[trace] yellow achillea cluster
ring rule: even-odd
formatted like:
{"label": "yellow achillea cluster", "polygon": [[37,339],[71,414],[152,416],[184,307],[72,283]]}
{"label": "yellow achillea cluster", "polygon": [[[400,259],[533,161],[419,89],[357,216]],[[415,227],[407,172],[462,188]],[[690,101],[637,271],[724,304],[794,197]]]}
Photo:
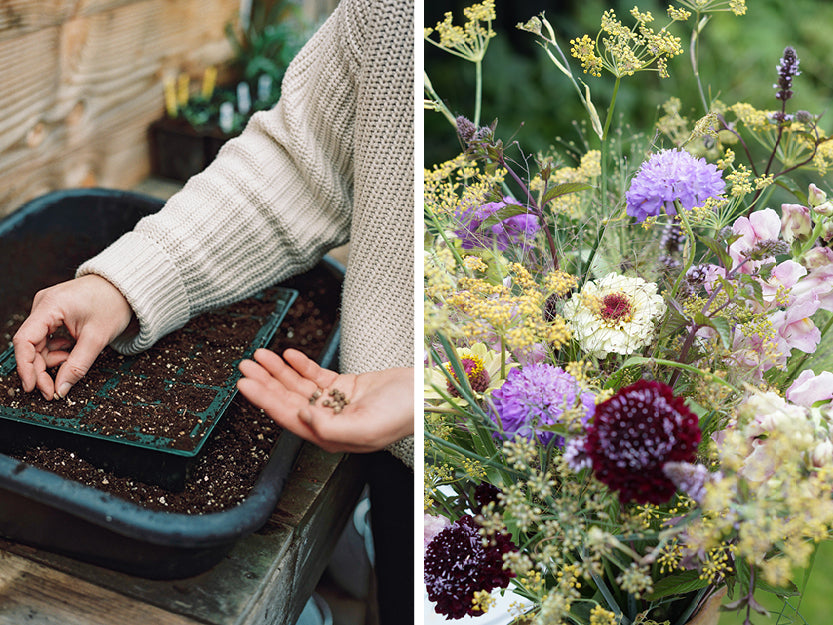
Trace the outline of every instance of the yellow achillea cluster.
{"label": "yellow achillea cluster", "polygon": [[493,284],[484,279],[464,277],[459,280],[457,291],[448,295],[445,302],[462,315],[459,322],[463,335],[471,341],[487,340],[496,334],[501,336],[510,350],[520,350],[542,342],[557,348],[569,341],[570,334],[563,319],[555,314],[551,321],[544,317],[544,305],[551,294],[563,295],[577,283],[576,278],[562,272],[555,272],[544,278],[542,286],[537,283],[526,268],[517,263],[512,263],[508,268],[511,285]]}
{"label": "yellow achillea cluster", "polygon": [[[450,53],[473,61],[482,59],[488,45],[488,40],[495,36],[490,23],[496,18],[494,0],[486,0],[482,2],[463,9],[467,21],[461,26],[452,24],[453,16],[451,12],[445,13],[444,20],[436,24],[435,28],[424,28],[424,36],[426,40]],[[431,36],[435,31],[438,35],[439,41],[432,40]]]}
{"label": "yellow achillea cluster", "polygon": [[[632,28],[625,27],[612,10],[606,10],[602,17],[601,30],[594,41],[587,35],[571,40],[571,55],[581,63],[584,72],[599,77],[603,69],[618,77],[629,76],[639,71],[648,70],[656,63],[655,70],[663,77],[668,77],[667,60],[683,52],[679,38],[666,31],[668,24],[656,32],[648,25],[655,20],[651,12],[642,12],[635,6],[630,12],[636,23]],[[669,10],[670,23],[689,17],[686,11]]]}

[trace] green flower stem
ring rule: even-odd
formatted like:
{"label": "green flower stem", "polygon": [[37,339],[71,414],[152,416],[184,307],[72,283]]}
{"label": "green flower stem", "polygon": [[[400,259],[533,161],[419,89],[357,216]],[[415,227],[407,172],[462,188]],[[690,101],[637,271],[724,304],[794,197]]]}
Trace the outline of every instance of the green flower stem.
{"label": "green flower stem", "polygon": [[705,376],[725,386],[736,393],[741,394],[741,390],[726,380],[711,372],[703,371],[691,365],[670,360],[638,356],[634,356],[627,359],[621,366],[622,369],[631,366],[649,364],[657,364],[682,369],[688,372]]}
{"label": "green flower stem", "polygon": [[559,270],[559,263],[552,232],[547,221],[542,208],[535,199],[530,189],[518,175],[507,163],[502,150],[500,150],[497,161],[499,165],[507,171],[515,182],[526,196],[527,202],[533,213],[540,221],[546,235],[548,247],[551,255],[554,270]]}
{"label": "green flower stem", "polygon": [[709,113],[709,106],[706,99],[699,72],[699,49],[700,35],[711,17],[707,16],[701,20],[699,10],[695,17],[695,26],[692,31],[690,51],[690,57],[693,73],[696,80],[700,97],[705,113]]}
{"label": "green flower stem", "polygon": [[423,82],[425,92],[430,96],[431,103],[434,109],[442,114],[456,130],[457,126],[456,120],[454,116],[436,92],[426,72],[423,72],[424,75]]}
{"label": "green flower stem", "polygon": [[508,467],[504,464],[491,458],[487,458],[466,449],[428,432],[424,432],[424,437],[426,441],[430,441],[439,447],[456,453],[477,461],[481,464],[495,469],[499,472],[505,481],[505,484],[512,484],[515,480],[511,478],[522,478],[526,477],[524,474]]}
{"label": "green flower stem", "polygon": [[500,346],[501,344],[501,350],[500,355],[501,359],[500,364],[500,374],[502,379],[506,379],[506,346],[505,342],[501,336]]}
{"label": "green flower stem", "polygon": [[693,231],[687,217],[687,212],[682,206],[679,201],[675,199],[674,204],[678,215],[686,232],[686,242],[684,250],[684,266],[673,286],[670,297],[675,298],[683,279],[693,264],[695,248],[695,241]]}
{"label": "green flower stem", "polygon": [[475,61],[476,76],[475,89],[475,104],[473,124],[478,128],[480,127],[481,104],[482,98],[482,57]]}
{"label": "green flower stem", "polygon": [[[600,159],[601,176],[600,187],[600,204],[603,214],[607,214],[606,210],[608,191],[608,164],[610,147],[610,143],[608,137],[621,81],[621,76],[616,76],[613,93],[611,99],[608,109],[602,133],[600,149],[601,154]],[[588,256],[587,262],[583,265],[581,273],[583,284],[586,282],[590,274],[591,267],[605,232],[604,227],[597,230],[596,238]]]}
{"label": "green flower stem", "polygon": [[[429,217],[431,222],[445,243],[447,247],[454,257],[459,266],[465,270],[465,266],[462,258],[459,253],[449,240],[446,235],[445,231],[433,211],[427,210],[425,212]],[[469,274],[468,270],[466,274]]]}

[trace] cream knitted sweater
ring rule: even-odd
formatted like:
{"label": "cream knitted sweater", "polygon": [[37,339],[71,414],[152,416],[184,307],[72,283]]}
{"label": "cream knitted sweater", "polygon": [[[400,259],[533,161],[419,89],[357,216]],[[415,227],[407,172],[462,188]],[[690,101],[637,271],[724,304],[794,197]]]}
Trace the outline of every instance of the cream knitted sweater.
{"label": "cream knitted sweater", "polygon": [[[119,337],[112,346],[126,354],[141,351],[200,312],[246,297],[259,289],[314,266],[329,249],[350,241],[350,252],[342,295],[341,371],[352,374],[414,364],[414,271],[413,0],[343,0],[291,64],[284,78],[281,100],[274,109],[256,114],[240,137],[228,142],[205,172],[193,177],[157,214],[145,218],[102,253],[83,264],[76,274],[98,273],[117,286],[130,303],[140,324],[139,335]],[[413,467],[413,437],[390,446],[393,453]]]}

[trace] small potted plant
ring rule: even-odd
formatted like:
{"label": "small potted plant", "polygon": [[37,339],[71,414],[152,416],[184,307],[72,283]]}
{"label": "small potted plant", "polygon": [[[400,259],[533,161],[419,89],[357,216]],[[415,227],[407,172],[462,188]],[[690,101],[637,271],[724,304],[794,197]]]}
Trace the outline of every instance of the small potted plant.
{"label": "small potted plant", "polygon": [[215,67],[206,68],[200,89],[192,92],[189,75],[167,78],[164,85],[166,111],[164,116],[150,126],[152,169],[156,175],[182,181],[203,170],[214,158],[224,143],[242,131],[252,114],[272,107],[280,97],[280,84],[286,68],[303,43],[307,32],[294,4],[286,0],[282,0],[267,8],[258,4],[247,23],[240,30],[227,23],[226,33],[235,55],[229,64],[234,79],[226,86],[215,88],[218,71]]}

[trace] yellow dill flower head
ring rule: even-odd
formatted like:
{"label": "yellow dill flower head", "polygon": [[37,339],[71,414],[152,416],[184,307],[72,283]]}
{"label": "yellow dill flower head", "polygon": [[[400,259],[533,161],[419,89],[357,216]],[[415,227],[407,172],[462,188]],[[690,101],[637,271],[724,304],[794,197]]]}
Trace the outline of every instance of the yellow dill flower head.
{"label": "yellow dill flower head", "polygon": [[746,13],[746,7],[745,0],[708,0],[678,0],[679,3],[688,8],[699,13],[709,13],[725,11],[726,12],[732,12],[734,15],[741,16]]}
{"label": "yellow dill flower head", "polygon": [[584,73],[597,77],[601,76],[602,63],[602,59],[596,55],[596,43],[586,34],[581,37],[570,41],[571,47],[571,55],[580,62]]}
{"label": "yellow dill flower head", "polygon": [[590,613],[590,620],[589,625],[618,625],[618,620],[616,614],[608,610],[597,604],[592,609]]}
{"label": "yellow dill flower head", "polygon": [[731,184],[731,189],[730,194],[734,197],[741,197],[753,192],[753,186],[751,182],[751,171],[743,164],[739,164],[737,168],[725,176],[726,181]]}
{"label": "yellow dill flower head", "polygon": [[[613,10],[608,10],[603,13],[601,20],[601,31],[595,40],[586,35],[571,41],[571,54],[581,62],[584,72],[599,77],[602,68],[618,77],[632,75],[636,72],[646,70],[656,64],[655,70],[663,77],[667,77],[667,60],[683,52],[680,39],[666,31],[667,25],[656,32],[648,25],[655,20],[651,12],[642,12],[635,6],[630,12],[636,23],[633,28],[626,27],[617,17]],[[676,21],[673,16],[670,23]],[[599,41],[604,51],[600,50]]]}
{"label": "yellow dill flower head", "polygon": [[[472,5],[464,9],[464,15],[467,20],[462,26],[453,24],[453,12],[446,12],[443,21],[437,23],[434,29],[425,28],[423,35],[425,40],[451,53],[473,62],[477,62],[483,59],[490,39],[496,35],[490,24],[496,18],[494,0],[485,0],[480,3]],[[434,41],[430,36],[436,32],[438,36],[439,41]]]}
{"label": "yellow dill flower head", "polygon": [[748,103],[742,102],[738,102],[727,109],[735,114],[738,120],[754,131],[767,129],[770,125],[769,120],[770,111],[758,110]]}

